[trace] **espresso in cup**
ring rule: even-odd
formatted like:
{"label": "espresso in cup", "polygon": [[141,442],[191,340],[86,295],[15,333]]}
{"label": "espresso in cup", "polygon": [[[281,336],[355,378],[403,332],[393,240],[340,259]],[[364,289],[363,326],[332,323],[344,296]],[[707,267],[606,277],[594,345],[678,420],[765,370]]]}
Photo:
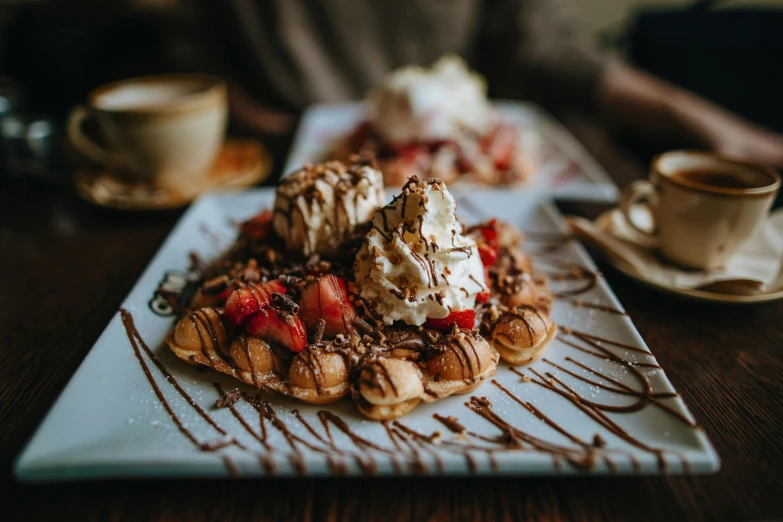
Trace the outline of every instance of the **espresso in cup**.
{"label": "espresso in cup", "polygon": [[[780,186],[780,178],[774,170],[761,166],[734,160],[710,153],[694,151],[673,151],[658,156],[652,163],[649,181],[636,181],[624,191],[621,200],[621,210],[628,224],[646,239],[651,239],[663,255],[678,264],[688,267],[702,269],[716,269],[724,266],[732,256],[766,219]],[[648,205],[654,224],[651,230],[634,221],[630,207],[643,201]]]}
{"label": "espresso in cup", "polygon": [[[711,187],[715,188],[742,189],[746,189],[757,188],[752,179],[747,179],[742,176],[729,172],[724,172],[713,170],[686,170],[676,172],[672,177],[673,180],[686,185],[690,185],[699,186],[707,190]],[[766,181],[762,179],[762,184]]]}
{"label": "espresso in cup", "polygon": [[[71,114],[68,131],[69,137],[74,147],[93,161],[124,176],[130,176],[155,186],[186,193],[202,183],[224,142],[227,114],[227,101],[225,84],[217,78],[200,75],[168,75],[130,79],[103,86],[90,93],[86,107],[77,107]],[[93,141],[81,130],[87,118],[96,119],[101,134],[99,142]]]}

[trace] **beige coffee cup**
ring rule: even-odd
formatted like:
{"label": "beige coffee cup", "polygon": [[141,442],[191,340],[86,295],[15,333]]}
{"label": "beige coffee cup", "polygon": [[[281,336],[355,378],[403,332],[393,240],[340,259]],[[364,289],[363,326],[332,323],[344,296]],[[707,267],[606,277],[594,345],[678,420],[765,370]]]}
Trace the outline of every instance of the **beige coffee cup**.
{"label": "beige coffee cup", "polygon": [[[68,136],[75,148],[91,160],[109,169],[162,188],[188,192],[203,181],[224,142],[227,116],[227,101],[226,86],[219,78],[203,75],[166,75],[128,79],[100,87],[89,93],[87,105],[76,107],[71,114],[68,125]],[[84,122],[91,118],[96,119],[101,136],[101,145],[83,133]]]}
{"label": "beige coffee cup", "polygon": [[[641,236],[640,240],[656,246],[661,254],[680,265],[701,269],[713,269],[723,267],[732,256],[766,219],[781,184],[779,175],[772,169],[758,165],[734,160],[710,153],[695,151],[672,151],[657,156],[652,162],[649,181],[636,181],[623,192],[620,203],[620,209],[627,223]],[[632,205],[645,201],[654,222],[651,230],[636,222],[631,212]]]}

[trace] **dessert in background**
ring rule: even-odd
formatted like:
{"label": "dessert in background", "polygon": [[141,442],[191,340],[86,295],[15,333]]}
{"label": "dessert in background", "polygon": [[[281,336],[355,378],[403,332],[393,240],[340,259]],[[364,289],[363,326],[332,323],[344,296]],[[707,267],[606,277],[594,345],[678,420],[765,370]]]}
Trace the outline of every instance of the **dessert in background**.
{"label": "dessert in background", "polygon": [[484,78],[467,67],[463,60],[455,56],[444,56],[429,68],[409,66],[394,71],[382,84],[371,91],[367,99],[369,117],[338,145],[334,155],[342,159],[355,152],[379,161],[387,186],[399,187],[411,176],[436,177],[447,183],[463,178],[490,184],[501,184],[525,181],[531,174],[530,160],[523,149],[519,128],[501,121],[489,100]]}
{"label": "dessert in background", "polygon": [[238,239],[224,255],[205,270],[192,292],[183,293],[178,304],[181,317],[166,341],[175,354],[188,363],[208,366],[262,390],[280,393],[313,404],[327,404],[351,394],[360,411],[371,419],[384,420],[403,416],[419,404],[470,391],[492,376],[501,357],[514,364],[528,363],[540,355],[557,330],[549,316],[550,297],[544,280],[535,276],[530,258],[521,250],[522,236],[511,226],[490,221],[466,228],[456,219],[456,202],[440,179],[412,177],[390,203],[384,206],[382,173],[369,161],[359,160],[347,165],[337,161],[307,166],[289,176],[278,188],[273,209],[263,211],[241,225]]}

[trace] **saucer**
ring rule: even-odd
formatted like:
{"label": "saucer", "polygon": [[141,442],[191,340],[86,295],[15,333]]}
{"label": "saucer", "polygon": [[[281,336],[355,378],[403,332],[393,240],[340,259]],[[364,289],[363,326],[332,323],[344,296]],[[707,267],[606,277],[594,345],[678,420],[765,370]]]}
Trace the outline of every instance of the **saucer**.
{"label": "saucer", "polygon": [[77,172],[74,178],[74,184],[78,195],[90,203],[107,208],[126,210],[162,210],[178,208],[187,205],[204,192],[215,189],[249,187],[265,180],[271,171],[272,161],[267,149],[256,140],[238,139],[228,139],[203,181],[187,191],[173,190],[155,187],[142,182],[124,180],[108,169],[85,168]]}
{"label": "saucer", "polygon": [[[583,229],[586,228],[575,220],[569,219],[569,223],[576,231],[579,238],[598,248],[612,266],[629,277],[649,287],[671,294],[695,300],[726,303],[759,303],[783,299],[783,270],[779,275],[774,285],[769,290],[757,290],[750,292],[745,288],[745,293],[731,292],[732,282],[713,283],[699,288],[687,288],[679,286],[664,284],[649,278],[621,258],[613,252],[610,245],[602,244]],[[599,232],[610,233],[613,226],[613,214],[618,211],[615,207],[599,216],[592,224]]]}

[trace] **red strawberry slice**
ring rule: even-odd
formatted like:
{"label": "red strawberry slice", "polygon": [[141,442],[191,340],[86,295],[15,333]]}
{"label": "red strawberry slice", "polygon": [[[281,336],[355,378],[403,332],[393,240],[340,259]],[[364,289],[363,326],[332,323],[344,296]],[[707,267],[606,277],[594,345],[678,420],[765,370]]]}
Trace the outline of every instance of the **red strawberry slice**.
{"label": "red strawberry slice", "polygon": [[239,326],[243,325],[255,314],[262,310],[269,308],[271,300],[271,295],[276,292],[285,293],[285,286],[278,280],[273,280],[268,282],[255,285],[252,284],[245,287],[239,288],[232,292],[226,301],[225,310],[226,316],[234,325]]}
{"label": "red strawberry slice", "polygon": [[227,318],[235,325],[240,326],[246,323],[250,318],[261,310],[270,307],[271,295],[263,285],[253,285],[238,289],[229,296],[225,306],[225,313]]}
{"label": "red strawberry slice", "polygon": [[425,322],[423,326],[441,330],[448,330],[455,324],[461,328],[466,329],[473,329],[475,322],[475,311],[471,309],[458,311],[452,311],[446,318],[428,318]]}
{"label": "red strawberry slice", "polygon": [[497,248],[488,244],[483,243],[478,245],[478,249],[481,260],[484,266],[487,267],[493,266],[497,260],[498,255]]}
{"label": "red strawberry slice", "polygon": [[405,144],[399,145],[392,143],[388,143],[387,146],[390,150],[392,154],[402,159],[411,164],[418,162],[420,158],[430,153],[426,145],[413,143],[414,144]]}
{"label": "red strawberry slice", "polygon": [[477,227],[479,231],[485,242],[491,246],[497,246],[497,240],[498,236],[497,229],[497,220],[493,218],[481,224]]}
{"label": "red strawberry slice", "polygon": [[275,293],[280,293],[285,294],[287,290],[285,285],[278,279],[274,279],[266,282],[264,284],[267,290],[270,294]]}
{"label": "red strawberry slice", "polygon": [[349,139],[351,150],[356,151],[360,150],[376,133],[374,127],[370,121],[362,121],[354,130],[350,136]]}
{"label": "red strawberry slice", "polygon": [[240,229],[242,233],[255,239],[264,240],[269,239],[272,233],[272,224],[273,214],[271,210],[266,209],[241,224]]}
{"label": "red strawberry slice", "polygon": [[496,168],[500,170],[506,170],[511,168],[514,153],[517,147],[518,137],[517,131],[513,126],[507,125],[498,125],[482,142],[482,150],[489,155],[492,159]]}
{"label": "red strawberry slice", "polygon": [[221,302],[225,303],[232,293],[240,287],[236,281],[232,281],[219,295],[218,293],[218,298]]}
{"label": "red strawberry slice", "polygon": [[353,323],[357,315],[355,307],[348,299],[347,286],[345,280],[330,274],[321,277],[310,283],[303,289],[300,306],[300,315],[303,319],[307,328],[311,330],[315,328],[320,318],[326,321],[324,333],[324,338],[332,338],[339,334],[346,334],[353,331]]}
{"label": "red strawberry slice", "polygon": [[246,326],[246,330],[248,334],[281,344],[293,352],[300,352],[307,346],[307,336],[304,324],[298,316],[290,315],[283,317],[270,307],[259,311],[252,316]]}
{"label": "red strawberry slice", "polygon": [[399,155],[408,148],[412,146],[408,143],[404,142],[400,142],[386,141],[384,144],[385,152],[394,155]]}
{"label": "red strawberry slice", "polygon": [[479,303],[486,303],[490,298],[490,293],[488,292],[481,292],[476,295],[476,302]]}

